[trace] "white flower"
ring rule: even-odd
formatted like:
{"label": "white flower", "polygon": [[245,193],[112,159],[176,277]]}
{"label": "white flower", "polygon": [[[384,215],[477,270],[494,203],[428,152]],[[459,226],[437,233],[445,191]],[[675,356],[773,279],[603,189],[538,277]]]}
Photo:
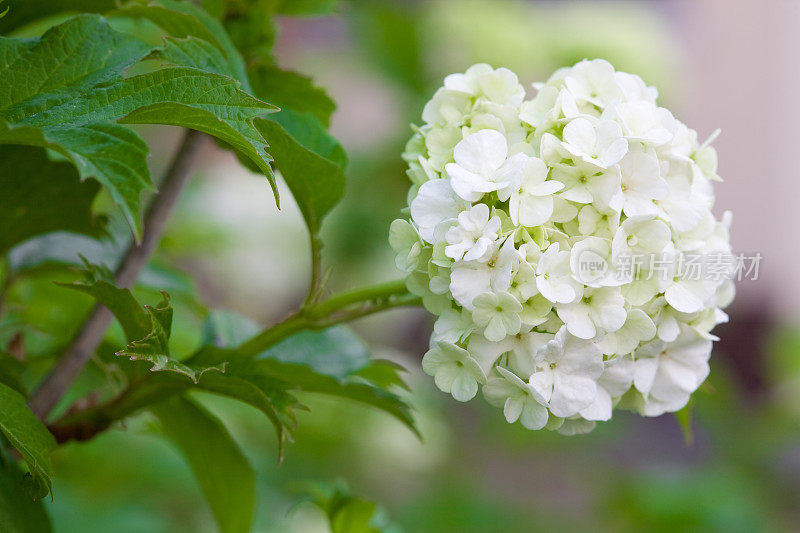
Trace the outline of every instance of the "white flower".
{"label": "white flower", "polygon": [[444,81],[445,88],[476,96],[482,96],[497,104],[504,105],[518,106],[524,98],[525,93],[516,76],[513,72],[505,68],[493,69],[489,64],[476,64],[471,67],[463,74],[453,74],[446,77]]}
{"label": "white flower", "polygon": [[612,252],[614,258],[638,256],[639,261],[645,256],[660,254],[670,242],[671,233],[669,228],[664,222],[645,216],[640,217],[631,217],[624,221],[615,234],[612,243]]}
{"label": "white flower", "polygon": [[460,212],[457,219],[459,224],[450,227],[445,236],[448,245],[445,249],[445,254],[452,259],[470,261],[481,261],[491,255],[493,243],[497,240],[501,224],[500,219],[496,216],[489,218],[489,208],[484,204],[477,204],[468,210]]}
{"label": "white flower", "polygon": [[573,245],[570,254],[570,267],[575,279],[588,287],[618,286],[631,281],[631,276],[623,269],[619,269],[612,259],[612,253],[611,242],[607,239],[591,236],[583,239]]}
{"label": "white flower", "polygon": [[585,162],[604,169],[619,162],[624,157],[628,150],[628,142],[622,136],[622,130],[616,122],[605,120],[594,125],[586,118],[574,118],[564,128],[562,145],[569,153]]}
{"label": "white flower", "polygon": [[455,146],[454,155],[455,163],[448,163],[445,167],[445,171],[450,179],[453,190],[463,199],[472,202],[479,200],[485,193],[499,190],[509,186],[516,180],[526,158],[525,154],[517,154],[508,159],[508,147],[506,138],[499,132],[489,129],[485,129],[469,135]]}
{"label": "white flower", "polygon": [[675,120],[666,109],[656,107],[653,103],[646,101],[620,102],[612,109],[621,125],[627,139],[633,141],[637,141],[649,146],[660,146],[671,141],[674,135],[665,127]]}
{"label": "white flower", "polygon": [[664,294],[667,303],[679,312],[686,313],[692,313],[699,312],[711,298],[714,293],[714,283],[705,279],[693,279],[679,276],[675,276],[665,289]]}
{"label": "white flower", "polygon": [[643,101],[655,104],[658,93],[657,88],[647,86],[641,78],[637,75],[624,72],[615,72],[615,79],[623,94],[623,100],[628,101]]}
{"label": "white flower", "polygon": [[397,255],[396,258],[396,264],[399,269],[405,272],[410,272],[417,268],[423,244],[415,227],[406,220],[398,219],[393,221],[390,227],[389,240],[390,245]]}
{"label": "white flower", "polygon": [[600,107],[604,107],[616,99],[621,98],[623,94],[617,80],[613,66],[605,60],[597,59],[581,61],[573,67],[565,78],[565,84],[577,101],[592,104]]}
{"label": "white flower", "polygon": [[516,272],[513,277],[509,288],[509,292],[519,299],[520,302],[524,302],[539,293],[536,283],[536,276],[534,268],[527,260],[521,258]]}
{"label": "white flower", "polygon": [[461,92],[451,90],[444,88],[440,88],[436,93],[432,99],[426,105],[423,111],[422,116],[424,121],[429,124],[440,125],[461,125],[470,112],[471,104],[469,96]]}
{"label": "white flower", "polygon": [[570,303],[581,296],[580,284],[573,279],[570,267],[570,251],[561,251],[557,242],[550,245],[542,255],[536,267],[536,284],[539,291],[546,299],[554,303]]}
{"label": "white flower", "polygon": [[561,304],[556,305],[557,314],[563,321],[571,334],[582,339],[592,339],[599,333],[611,333],[621,328],[625,321],[627,316],[625,309],[625,300],[622,296],[619,288],[613,287],[603,287],[598,289],[588,288],[583,291],[583,297],[571,303]]}
{"label": "white flower", "polygon": [[461,133],[459,128],[454,125],[437,128],[432,128],[426,132],[424,138],[428,156],[427,161],[431,168],[438,173],[442,172],[445,164],[451,160],[454,147],[461,139]]}
{"label": "white flower", "polygon": [[479,327],[485,328],[483,333],[487,340],[495,342],[503,340],[507,335],[515,335],[520,332],[521,322],[519,314],[523,308],[519,301],[512,295],[507,292],[492,293],[488,292],[479,295],[472,300],[474,308],[472,315],[475,324]]}
{"label": "white flower", "polygon": [[468,204],[456,196],[447,180],[443,179],[436,179],[423,183],[410,206],[410,210],[412,218],[419,228],[420,236],[427,242],[433,244],[442,237],[437,238],[437,232],[443,235],[449,223],[455,222],[458,214],[466,208]]}
{"label": "white flower", "polygon": [[674,412],[685,406],[690,396],[708,376],[709,370],[708,362],[713,342],[704,339],[686,326],[682,326],[680,336],[671,344],[660,340],[652,341],[638,350],[637,359],[634,364],[634,387],[643,394],[645,401],[643,411],[646,416],[657,416],[666,412]]}
{"label": "white flower", "polygon": [[620,224],[620,212],[612,211],[603,212],[590,205],[583,206],[577,216],[578,224],[578,232],[582,235],[591,235],[609,240],[613,238]]}
{"label": "white flower", "polygon": [[604,369],[601,350],[591,341],[579,339],[568,333],[564,326],[556,334],[554,338],[539,350],[537,370],[531,377],[531,384],[549,404],[550,410],[555,416],[568,417],[591,405],[595,398],[597,389],[596,381],[602,373]]}
{"label": "white flower", "polygon": [[520,109],[519,117],[523,122],[536,128],[547,129],[554,124],[562,113],[561,102],[562,96],[567,92],[548,85],[540,90],[534,99],[523,102]]}
{"label": "white flower", "polygon": [[431,339],[434,341],[442,341],[450,343],[456,343],[465,340],[475,328],[470,312],[451,308],[443,311],[434,324],[434,330]]}
{"label": "white flower", "polygon": [[563,183],[566,190],[559,196],[570,201],[585,204],[593,204],[599,209],[604,211],[619,204],[620,196],[620,175],[619,168],[615,166],[605,171],[600,171],[596,168],[585,166],[580,167],[557,164],[553,166],[552,178]]}
{"label": "white flower", "polygon": [[611,419],[614,402],[630,389],[633,380],[634,364],[633,359],[629,356],[620,356],[604,362],[604,370],[597,382],[597,392],[594,400],[591,405],[579,411],[580,416],[588,420],[603,421]]}
{"label": "white flower", "polygon": [[509,238],[493,255],[487,262],[459,262],[453,266],[450,276],[450,291],[456,301],[467,310],[474,310],[473,299],[481,293],[492,291],[496,292],[509,290],[513,274],[519,263],[520,257],[514,246],[513,239]]}
{"label": "white flower", "polygon": [[631,309],[627,314],[626,320],[622,327],[615,331],[607,334],[597,343],[604,354],[612,355],[617,354],[621,355],[632,354],[641,342],[652,340],[656,333],[656,327],[653,321],[645,312],[640,309]]}
{"label": "white flower", "polygon": [[478,388],[478,383],[484,384],[486,380],[486,375],[476,360],[465,350],[452,343],[438,342],[435,347],[428,351],[423,357],[422,368],[427,374],[433,376],[437,387],[444,392],[451,393],[456,400],[464,402],[470,400],[476,395]]}
{"label": "white flower", "polygon": [[690,167],[673,163],[669,165],[670,170],[666,176],[669,192],[667,196],[657,202],[660,216],[671,223],[677,232],[686,232],[695,228],[710,211],[714,197],[704,190],[704,182],[705,178],[697,179],[691,173]]}
{"label": "white flower", "polygon": [[660,177],[659,160],[652,154],[641,151],[632,151],[620,162],[621,180],[621,208],[626,216],[632,217],[639,216],[654,216],[659,212],[653,200],[666,199],[670,191],[666,181]]}
{"label": "white flower", "polygon": [[545,400],[535,387],[525,382],[513,373],[502,367],[496,367],[501,377],[491,377],[483,389],[483,394],[489,404],[499,407],[503,407],[505,418],[510,424],[519,420],[522,425],[528,429],[535,430],[543,428],[548,420],[548,412]]}
{"label": "white flower", "polygon": [[498,197],[503,201],[509,200],[509,212],[512,222],[516,225],[531,227],[540,225],[548,221],[553,213],[553,194],[563,188],[563,184],[553,180],[546,181],[548,168],[540,158],[530,157],[526,160],[518,177],[518,181],[512,182],[507,189],[499,192]]}

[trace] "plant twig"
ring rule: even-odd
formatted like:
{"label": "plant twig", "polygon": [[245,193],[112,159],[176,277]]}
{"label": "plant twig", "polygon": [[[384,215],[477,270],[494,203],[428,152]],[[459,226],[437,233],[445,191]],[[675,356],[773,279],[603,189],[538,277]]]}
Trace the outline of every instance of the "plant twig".
{"label": "plant twig", "polygon": [[[403,281],[399,280],[340,293],[308,309],[298,311],[285,320],[257,334],[234,350],[241,357],[254,356],[293,334],[306,330],[318,330],[393,308],[420,305],[422,300],[408,292]],[[148,386],[158,382],[159,372],[146,375],[132,383],[116,397],[103,404],[68,413],[49,427],[59,443],[71,440],[88,440],[109,427],[114,421],[130,416],[153,401],[163,399],[168,395],[181,393],[192,385],[188,382],[175,381],[169,384],[170,390],[163,390],[164,382],[159,386]]]}
{"label": "plant twig", "polygon": [[312,306],[303,308],[280,323],[251,338],[236,349],[238,353],[244,356],[256,355],[292,334],[306,329],[323,329],[332,325],[394,307],[420,304],[419,298],[410,296],[403,280],[390,282],[361,288],[340,293]]}
{"label": "plant twig", "polygon": [[[115,277],[117,284],[121,287],[129,287],[134,283],[159,241],[165,224],[184,186],[189,179],[192,163],[202,144],[204,135],[194,130],[188,130],[160,186],[160,190],[153,200],[145,215],[143,236],[140,244],[132,242],[116,270]],[[33,412],[42,420],[47,417],[69,387],[85,366],[89,359],[101,342],[110,323],[112,316],[109,310],[101,305],[96,305],[57,363],[30,398],[29,405]]]}

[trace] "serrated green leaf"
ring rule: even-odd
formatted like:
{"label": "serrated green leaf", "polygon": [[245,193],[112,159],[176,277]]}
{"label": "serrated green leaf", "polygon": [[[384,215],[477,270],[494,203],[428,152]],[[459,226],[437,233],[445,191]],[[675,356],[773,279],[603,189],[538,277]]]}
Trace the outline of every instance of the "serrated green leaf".
{"label": "serrated green leaf", "polygon": [[228,66],[225,58],[218,48],[204,40],[191,36],[181,39],[166,36],[163,47],[153,52],[150,57],[154,59],[159,59],[172,66],[188,66],[223,75],[227,72]]}
{"label": "serrated green leaf", "polygon": [[0,382],[0,431],[8,440],[14,448],[18,450],[28,465],[32,477],[31,494],[35,499],[40,499],[50,493],[51,489],[52,466],[50,460],[50,454],[56,447],[56,442],[54,438],[42,423],[29,409],[24,398],[20,393],[5,385]]}
{"label": "serrated green leaf", "polygon": [[375,407],[395,417],[419,435],[409,407],[402,399],[388,389],[397,386],[405,388],[399,375],[401,367],[392,363],[371,360],[366,346],[347,326],[335,326],[322,331],[303,331],[288,338],[253,358],[240,356],[234,349],[222,350],[202,350],[187,361],[191,364],[199,366],[227,363],[225,376],[236,377],[255,384],[264,389],[281,390],[298,390],[329,395],[351,400]]}
{"label": "serrated green leaf", "polygon": [[345,178],[340,166],[304,147],[288,134],[281,125],[273,121],[259,119],[255,122],[263,135],[270,140],[270,149],[276,164],[297,202],[312,235],[316,235],[326,214],[337,204],[344,194]]}
{"label": "serrated green leaf", "polygon": [[[81,178],[94,177],[109,189],[113,198],[121,207],[135,234],[140,236],[139,204],[141,192],[151,186],[146,163],[147,147],[135,133],[115,123],[146,123],[184,126],[208,133],[228,143],[251,159],[268,178],[277,196],[266,141],[253,124],[253,119],[276,110],[274,106],[256,99],[240,89],[241,81],[197,68],[175,67],[122,79],[121,72],[150,53],[152,47],[110,28],[100,17],[84,14],[52,28],[39,39],[27,40],[0,38],[0,64],[4,68],[0,83],[0,143],[41,146],[61,152],[78,168]],[[201,9],[187,18],[196,21]],[[153,7],[161,14],[165,9]]]}
{"label": "serrated green leaf", "polygon": [[4,74],[0,78],[0,143],[32,145],[53,149],[65,155],[78,168],[81,179],[93,177],[107,187],[138,235],[141,229],[138,216],[141,192],[151,188],[146,162],[147,146],[134,132],[110,123],[92,124],[66,120],[49,128],[36,127],[25,123],[26,117],[35,117],[45,109],[71,100],[97,85],[108,83],[120,77],[123,70],[148,54],[151,47],[130,36],[114,31],[98,17],[86,15],[73,18],[49,30],[39,39],[27,40],[0,38],[0,65]]}
{"label": "serrated green leaf", "polygon": [[331,114],[335,109],[335,104],[321,88],[314,86],[310,79],[294,72],[283,70],[273,66],[255,65],[249,72],[255,94],[281,108],[279,112],[272,115],[268,118],[276,122],[303,147],[335,163],[344,169],[347,163],[346,153],[338,141],[327,132]]}
{"label": "serrated green leaf", "polygon": [[295,397],[288,392],[283,383],[275,380],[253,379],[244,379],[237,376],[209,373],[202,376],[197,385],[203,391],[221,395],[249,404],[265,414],[275,428],[278,445],[278,460],[282,461],[285,444],[287,440],[293,440],[293,433],[297,425],[295,410],[305,408]]}
{"label": "serrated green leaf", "polygon": [[[269,358],[250,361],[232,361],[226,368],[226,375],[240,377],[249,381],[264,380],[278,380],[285,383],[287,388],[333,396],[351,400],[377,408],[395,417],[415,433],[419,435],[409,407],[400,397],[393,393],[367,383],[349,379],[342,380],[332,376],[319,373],[309,366],[301,363],[288,363]],[[335,357],[335,352],[328,351],[329,356]]]}
{"label": "serrated green leaf", "polygon": [[0,108],[9,122],[18,122],[22,118],[71,99],[99,84],[110,82],[121,75],[124,70],[147,55],[153,47],[134,37],[115,31],[99,17],[92,15],[78,16],[50,29],[39,39],[24,40],[0,37],[0,63],[3,67],[3,75],[0,79]]}
{"label": "serrated green leaf", "polygon": [[145,361],[152,364],[151,372],[170,371],[185,375],[195,383],[207,372],[225,372],[225,364],[201,368],[192,367],[170,357],[169,344],[173,311],[170,305],[167,293],[162,292],[163,300],[156,306],[143,306],[149,318],[149,332],[142,338],[130,341],[127,347],[116,354],[126,357],[134,361]]}
{"label": "serrated green leaf", "polygon": [[[135,0],[124,5],[117,13],[128,16],[146,18],[174,37],[181,39],[193,37],[215,46],[221,53],[224,59],[225,69],[220,74],[228,75],[240,81],[244,90],[250,92],[250,86],[244,61],[220,22],[199,7],[189,2],[183,2],[171,0]],[[183,65],[203,68],[194,62]]]}
{"label": "serrated green leaf", "polygon": [[247,459],[219,419],[191,400],[177,396],[150,408],[160,421],[163,432],[179,449],[189,464],[202,489],[222,533],[245,533],[250,530],[255,506],[255,474]]}
{"label": "serrated green leaf", "polygon": [[136,235],[141,235],[141,224],[139,215],[141,191],[152,190],[146,160],[148,151],[146,143],[133,131],[113,123],[101,123],[70,127],[56,127],[44,129],[22,125],[10,124],[0,115],[0,144],[16,144],[36,146],[52,149],[66,156],[77,167],[82,181],[91,176],[107,188]]}
{"label": "serrated green leaf", "polygon": [[41,501],[34,501],[22,492],[19,488],[23,482],[25,474],[14,464],[10,462],[4,463],[0,457],[0,531],[7,533],[48,533],[53,530],[48,516]]}
{"label": "serrated green leaf", "polygon": [[67,163],[51,161],[42,149],[25,146],[0,146],[0,190],[4,191],[0,197],[0,225],[3,229],[0,235],[0,255],[19,243],[39,234],[62,230],[98,237],[102,231],[103,219],[94,217],[91,212],[91,206],[100,186],[95,182],[80,182],[79,177],[73,166]]}
{"label": "serrated green leaf", "polygon": [[224,372],[224,365],[218,365],[201,368],[190,366],[170,357],[169,344],[173,311],[169,303],[168,293],[162,292],[162,301],[155,306],[141,305],[129,290],[116,287],[110,279],[110,273],[96,266],[88,265],[85,281],[61,285],[85,292],[107,307],[121,324],[129,343],[125,348],[116,354],[137,361],[145,361],[151,364],[151,372],[169,371],[185,375],[195,383],[207,372]]}

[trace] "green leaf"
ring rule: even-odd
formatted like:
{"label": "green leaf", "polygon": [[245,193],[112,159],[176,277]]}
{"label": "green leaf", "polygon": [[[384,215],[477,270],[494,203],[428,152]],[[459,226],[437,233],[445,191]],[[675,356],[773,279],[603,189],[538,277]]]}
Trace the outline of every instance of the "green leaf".
{"label": "green leaf", "polygon": [[322,331],[303,331],[291,336],[259,355],[257,359],[273,358],[286,363],[300,363],[308,366],[317,372],[340,379],[345,379],[351,374],[370,365],[370,358],[369,351],[365,343],[346,326],[335,326]]}
{"label": "green leaf", "polygon": [[146,163],[147,147],[135,133],[115,122],[161,124],[189,127],[212,135],[231,145],[251,159],[268,178],[277,196],[265,139],[253,124],[253,119],[275,111],[275,107],[251,96],[240,89],[241,82],[233,78],[195,68],[167,68],[125,79],[121,77],[122,71],[148,54],[152,47],[110,28],[99,16],[84,15],[73,18],[49,30],[40,39],[30,40],[0,38],[0,62],[5,68],[0,84],[0,143],[42,146],[62,153],[78,168],[81,178],[94,177],[109,189],[113,198],[121,207],[135,234],[140,235],[139,205],[141,192],[151,186]]}
{"label": "green leaf", "polygon": [[286,108],[270,116],[270,120],[280,124],[289,135],[303,147],[320,156],[334,163],[344,171],[347,164],[347,156],[341,144],[332,136],[326,130],[318,120],[310,112],[296,112],[290,108]]}
{"label": "green leaf", "polygon": [[259,65],[250,69],[249,73],[254,93],[266,99],[283,110],[290,109],[299,113],[311,113],[326,129],[329,125],[331,116],[336,107],[332,99],[326,94],[324,90],[314,85],[311,79],[295,72],[283,70],[275,66]]}
{"label": "green leaf", "polygon": [[327,132],[331,114],[335,109],[335,104],[322,89],[314,86],[310,79],[294,72],[282,70],[274,66],[257,65],[249,69],[255,95],[273,103],[282,109],[268,118],[278,123],[301,145],[314,153],[332,161],[344,169],[347,163],[347,158],[344,150],[338,141]]}
{"label": "green leaf", "polygon": [[312,235],[316,235],[326,214],[337,204],[344,194],[345,179],[341,166],[317,154],[301,145],[277,122],[260,119],[257,123],[258,128],[270,142],[270,149],[276,164],[297,202]]}
{"label": "green leaf", "polygon": [[9,6],[11,8],[6,16],[0,19],[0,34],[4,34],[38,20],[65,12],[103,13],[116,7],[118,0],[14,0]]}
{"label": "green leaf", "polygon": [[43,424],[29,409],[24,398],[20,393],[5,385],[0,382],[0,431],[8,440],[14,448],[18,450],[28,465],[33,482],[30,488],[31,494],[36,500],[42,498],[51,492],[51,478],[53,474],[50,459],[50,454],[57,446],[55,439]]}
{"label": "green leaf", "polygon": [[307,487],[308,499],[325,513],[332,533],[388,533],[401,531],[398,526],[390,522],[386,513],[373,502],[356,497],[343,483],[329,484],[316,483]]}
{"label": "green leaf", "polygon": [[64,121],[49,128],[33,127],[24,120],[28,117],[35,117],[46,108],[70,101],[98,84],[105,84],[119,78],[125,69],[147,55],[151,47],[132,37],[114,31],[98,17],[86,15],[74,18],[47,31],[40,39],[28,40],[0,38],[0,64],[4,70],[0,81],[0,143],[34,145],[57,150],[71,160],[78,169],[82,180],[91,176],[107,187],[138,235],[140,228],[138,216],[141,191],[151,188],[146,163],[147,147],[134,132],[113,124],[94,124]]}
{"label": "green leaf", "polygon": [[260,379],[256,375],[252,379],[220,374],[209,373],[202,376],[197,385],[203,391],[221,395],[249,404],[264,413],[273,425],[276,431],[278,446],[278,460],[282,461],[286,440],[293,441],[293,433],[297,425],[297,421],[295,413],[296,409],[306,409],[286,388],[282,382],[270,379]]}
{"label": "green leaf", "polygon": [[195,475],[212,510],[216,521],[222,533],[245,533],[250,530],[255,506],[255,474],[249,462],[219,419],[194,402],[178,396],[150,408],[160,421],[163,432],[179,449],[186,459]]}
{"label": "green leaf", "polygon": [[[289,390],[295,389],[307,392],[324,394],[351,400],[377,408],[395,417],[419,436],[417,429],[408,405],[397,395],[366,382],[351,378],[343,379],[319,373],[309,366],[301,363],[286,363],[270,357],[253,361],[232,361],[226,368],[226,375],[238,377],[252,382],[262,380],[283,382]],[[335,357],[335,352],[325,352],[331,357]],[[319,350],[326,350],[323,346]]]}
{"label": "green leaf", "polygon": [[[181,39],[192,37],[212,45],[218,49],[224,59],[225,70],[218,73],[230,76],[240,81],[244,90],[250,93],[250,86],[247,75],[244,61],[220,22],[199,7],[189,2],[182,2],[171,0],[135,0],[123,6],[117,13],[129,16],[146,18],[174,37]],[[188,66],[203,67],[192,62],[183,64]]]}
{"label": "green leaf", "polygon": [[103,218],[95,218],[91,212],[91,206],[100,186],[95,182],[81,182],[73,166],[67,163],[51,161],[40,148],[18,146],[14,147],[0,146],[0,189],[3,193],[0,197],[0,227],[4,228],[0,236],[0,255],[17,244],[34,236],[54,231],[64,230],[96,237],[102,233]]}
{"label": "green leaf", "polygon": [[[225,376],[239,378],[257,385],[272,398],[278,390],[292,391],[296,390],[330,395],[355,401],[375,407],[395,417],[419,435],[408,405],[400,397],[389,390],[398,384],[400,388],[407,388],[398,374],[403,369],[394,363],[371,360],[366,345],[346,326],[335,326],[322,331],[303,331],[288,338],[253,358],[241,356],[233,349],[202,350],[187,361],[192,365],[203,366],[226,363]],[[291,408],[297,406],[281,402],[284,407]]]}
{"label": "green leaf", "polygon": [[21,377],[24,367],[23,363],[13,356],[1,350],[0,351],[0,384],[3,384],[23,395],[27,394],[26,390]]}
{"label": "green leaf", "polygon": [[53,530],[50,521],[41,501],[33,501],[20,490],[25,474],[13,463],[4,461],[0,457],[0,531],[7,533],[48,533]]}
{"label": "green leaf", "polygon": [[85,281],[61,285],[87,293],[107,307],[117,319],[122,327],[129,342],[125,349],[116,354],[137,361],[145,361],[151,364],[151,372],[166,371],[174,372],[188,376],[195,384],[204,373],[213,371],[224,372],[224,365],[200,368],[190,366],[170,357],[169,344],[173,311],[169,303],[169,295],[162,291],[162,301],[155,306],[141,306],[129,289],[122,289],[115,286],[111,280],[111,273],[101,268],[86,264]]}
{"label": "green leaf", "polygon": [[193,66],[209,72],[225,75],[228,69],[225,57],[218,49],[208,42],[189,35],[189,37],[181,39],[166,36],[163,47],[153,52],[152,58],[161,60],[173,66]]}

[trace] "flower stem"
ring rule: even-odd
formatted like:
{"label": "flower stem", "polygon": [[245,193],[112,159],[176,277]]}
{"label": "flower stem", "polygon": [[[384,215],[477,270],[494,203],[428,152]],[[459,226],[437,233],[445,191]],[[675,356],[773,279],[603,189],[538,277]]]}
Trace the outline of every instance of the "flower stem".
{"label": "flower stem", "polygon": [[238,347],[236,351],[243,356],[254,356],[293,334],[303,330],[317,330],[394,307],[420,305],[420,299],[409,294],[403,279],[390,282],[368,286],[340,293],[321,302],[301,309],[278,324],[261,332]]}

